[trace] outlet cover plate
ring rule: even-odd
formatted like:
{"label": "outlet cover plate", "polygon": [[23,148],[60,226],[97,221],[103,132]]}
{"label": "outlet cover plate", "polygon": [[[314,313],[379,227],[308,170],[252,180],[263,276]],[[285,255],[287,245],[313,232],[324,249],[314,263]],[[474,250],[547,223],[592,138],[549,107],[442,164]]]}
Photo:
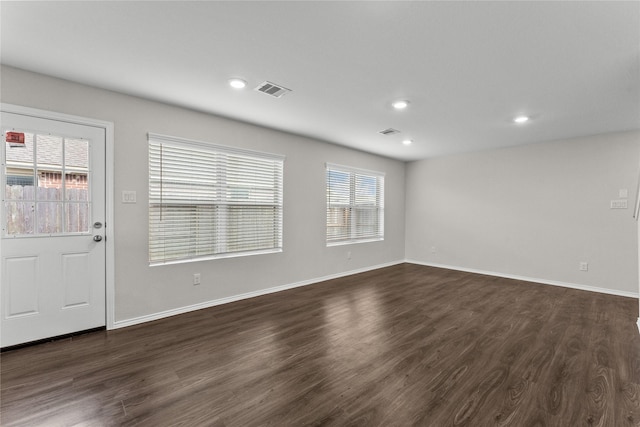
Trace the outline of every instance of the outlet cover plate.
{"label": "outlet cover plate", "polygon": [[611,200],[610,207],[610,209],[627,209],[628,207],[628,203],[626,199],[621,199],[617,200]]}

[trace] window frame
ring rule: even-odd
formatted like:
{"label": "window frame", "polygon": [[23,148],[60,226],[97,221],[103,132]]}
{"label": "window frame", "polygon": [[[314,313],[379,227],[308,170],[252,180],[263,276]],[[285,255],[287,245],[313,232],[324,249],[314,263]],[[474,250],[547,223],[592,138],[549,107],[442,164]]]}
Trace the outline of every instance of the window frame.
{"label": "window frame", "polygon": [[[283,220],[284,166],[285,156],[206,142],[152,133],[148,133],[149,179],[148,219],[149,224],[148,244],[149,266],[155,266],[281,252],[283,251]],[[208,154],[215,159],[209,168],[211,183],[216,182],[217,188],[205,196],[207,200],[201,200],[194,198],[167,202],[163,201],[162,176],[158,187],[154,180],[158,170],[153,169],[152,162],[159,162],[152,157],[152,145],[170,146],[174,149],[185,149]],[[232,172],[239,172],[230,165],[239,159],[243,159],[235,167],[247,167],[243,162],[262,162],[268,164],[273,161],[273,172],[273,199],[272,203],[259,203],[254,199],[243,204],[235,201],[232,193],[239,188],[234,188],[227,177]],[[236,211],[256,212],[261,209],[266,211],[273,210],[268,216],[274,227],[273,236],[268,238],[273,240],[273,246],[266,248],[239,250],[228,250],[237,242],[230,238],[229,223],[235,219],[231,212]],[[198,253],[201,247],[199,243],[203,241],[208,253],[202,255],[187,253],[180,257],[159,255],[162,250],[156,250],[154,245],[167,245],[166,237],[158,236],[154,239],[154,229],[162,220],[152,218],[167,205],[168,212],[182,209],[193,212],[183,224],[190,224],[191,229],[187,237],[191,243],[182,245]],[[215,220],[215,231],[200,231],[203,221]],[[188,175],[180,175],[184,183],[193,183]],[[186,174],[189,165],[185,164],[180,172]],[[208,217],[207,211],[215,212]],[[160,198],[155,194],[160,190]],[[265,171],[258,169],[256,173]],[[191,247],[197,242],[195,249]],[[161,165],[164,160],[160,157]]]}
{"label": "window frame", "polygon": [[[384,190],[385,173],[332,163],[325,163],[326,204],[326,225],[325,238],[327,247],[380,241],[384,241],[384,213],[385,209]],[[349,175],[348,203],[331,203],[330,187],[330,171]],[[375,199],[375,205],[359,205],[357,201],[358,177],[364,177],[370,179],[375,179],[376,184]],[[341,209],[348,213],[347,221],[348,237],[331,238],[329,218]],[[364,235],[359,235],[358,228],[363,226],[358,218],[358,214],[367,210],[375,210],[376,214],[375,231]]]}

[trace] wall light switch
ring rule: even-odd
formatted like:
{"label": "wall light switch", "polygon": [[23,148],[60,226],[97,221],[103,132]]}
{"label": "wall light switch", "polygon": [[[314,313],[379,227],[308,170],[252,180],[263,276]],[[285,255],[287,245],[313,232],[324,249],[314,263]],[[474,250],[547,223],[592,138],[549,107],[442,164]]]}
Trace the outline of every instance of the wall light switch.
{"label": "wall light switch", "polygon": [[628,189],[620,189],[619,192],[619,198],[628,198]]}
{"label": "wall light switch", "polygon": [[122,203],[136,203],[136,191],[122,191]]}

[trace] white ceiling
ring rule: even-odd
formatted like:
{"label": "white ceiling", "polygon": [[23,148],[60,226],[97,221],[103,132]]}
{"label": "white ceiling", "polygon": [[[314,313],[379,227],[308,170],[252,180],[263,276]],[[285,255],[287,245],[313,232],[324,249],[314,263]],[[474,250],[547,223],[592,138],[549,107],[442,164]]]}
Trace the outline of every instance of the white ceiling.
{"label": "white ceiling", "polygon": [[[411,160],[462,152],[640,128],[640,2],[417,2],[392,1],[314,2],[205,2],[166,1],[116,2],[87,1],[0,2],[1,25],[1,60],[3,64],[300,134],[403,160]],[[266,79],[294,91],[279,99],[251,90]],[[235,76],[245,79],[250,87],[241,91],[230,89],[226,80]],[[389,105],[394,99],[410,99],[410,107],[400,113]],[[522,126],[510,120],[520,113],[534,118]],[[391,126],[403,133],[386,137],[376,132]],[[399,143],[404,137],[415,140],[409,147]]]}

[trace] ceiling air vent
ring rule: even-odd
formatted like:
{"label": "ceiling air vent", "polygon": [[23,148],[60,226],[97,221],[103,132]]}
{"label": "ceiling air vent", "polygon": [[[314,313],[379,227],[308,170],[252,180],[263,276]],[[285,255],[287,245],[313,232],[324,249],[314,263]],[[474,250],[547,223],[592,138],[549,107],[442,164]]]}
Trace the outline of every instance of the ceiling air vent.
{"label": "ceiling air vent", "polygon": [[257,87],[256,86],[255,90],[269,95],[274,97],[279,98],[286,94],[287,92],[291,92],[291,90],[270,82],[266,81]]}
{"label": "ceiling air vent", "polygon": [[400,133],[400,131],[392,128],[388,128],[377,132],[383,135],[392,135]]}

